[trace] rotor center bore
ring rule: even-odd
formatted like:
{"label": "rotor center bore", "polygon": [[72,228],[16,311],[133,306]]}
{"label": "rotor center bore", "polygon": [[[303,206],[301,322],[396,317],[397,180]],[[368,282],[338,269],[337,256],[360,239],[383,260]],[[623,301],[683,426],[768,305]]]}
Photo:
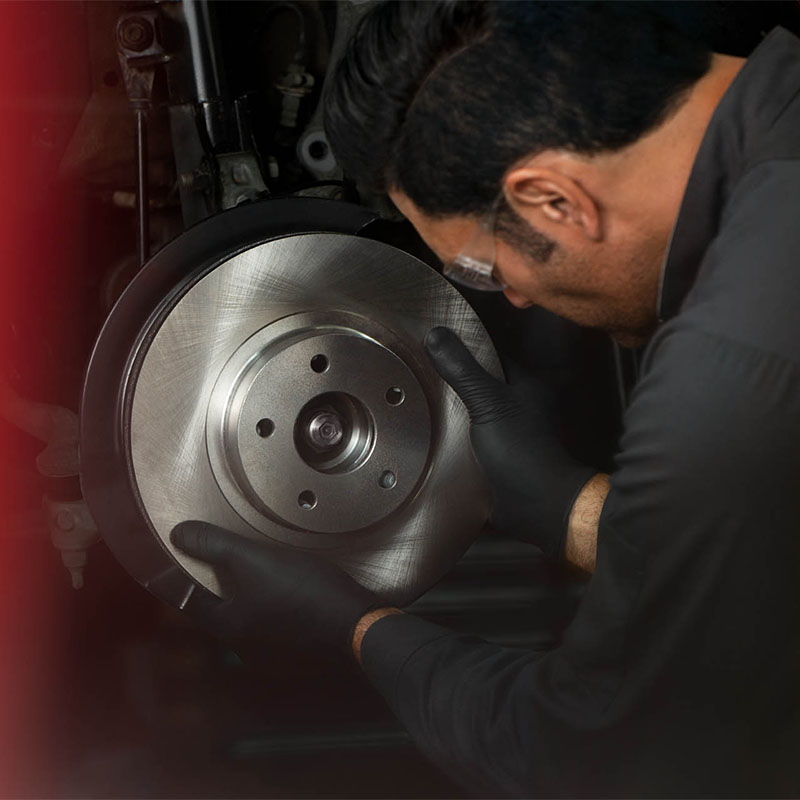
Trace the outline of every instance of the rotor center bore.
{"label": "rotor center bore", "polygon": [[333,474],[350,472],[361,466],[369,457],[375,441],[375,423],[365,404],[353,396],[343,392],[327,392],[313,398],[305,404],[298,415],[294,426],[294,441],[298,453],[307,464],[319,472]]}

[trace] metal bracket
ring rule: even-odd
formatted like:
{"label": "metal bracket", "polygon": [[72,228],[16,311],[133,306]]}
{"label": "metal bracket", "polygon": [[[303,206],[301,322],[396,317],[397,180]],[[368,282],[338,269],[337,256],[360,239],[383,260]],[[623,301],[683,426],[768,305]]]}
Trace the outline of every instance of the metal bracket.
{"label": "metal bracket", "polygon": [[43,504],[52,543],[60,552],[64,565],[70,573],[73,588],[80,589],[84,584],[83,571],[87,561],[89,547],[99,541],[100,537],[97,527],[85,501],[59,501],[45,496]]}
{"label": "metal bracket", "polygon": [[256,157],[250,150],[241,152],[224,154],[217,157],[221,190],[221,200],[223,209],[231,208],[243,202],[256,200],[267,192],[267,188],[262,177]]}
{"label": "metal bracket", "polygon": [[138,238],[139,261],[142,266],[149,256],[149,208],[147,114],[151,105],[156,67],[167,63],[170,59],[158,36],[158,10],[145,10],[121,15],[118,21],[116,31],[119,61],[129,101],[135,115],[136,125]]}

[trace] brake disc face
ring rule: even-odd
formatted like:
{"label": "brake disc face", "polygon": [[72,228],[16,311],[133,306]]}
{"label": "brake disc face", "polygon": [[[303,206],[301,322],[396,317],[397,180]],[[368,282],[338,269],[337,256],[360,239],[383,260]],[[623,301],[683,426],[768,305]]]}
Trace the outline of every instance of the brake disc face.
{"label": "brake disc face", "polygon": [[[213,569],[173,549],[168,536],[175,523],[200,518],[245,535],[311,551],[336,563],[387,600],[405,603],[420,594],[450,567],[482,527],[490,510],[488,493],[469,447],[467,415],[460,401],[432,369],[421,342],[434,324],[456,329],[482,364],[499,375],[497,359],[479,320],[458,293],[429,267],[398,249],[367,239],[335,233],[313,233],[273,239],[232,255],[180,287],[148,318],[128,359],[129,367],[119,401],[128,479],[142,519],[138,536],[156,538],[167,560],[211,592],[223,593]],[[159,565],[131,571],[156,593],[177,605],[181,601],[164,577],[165,559]],[[129,534],[118,554],[124,564],[134,546]]]}

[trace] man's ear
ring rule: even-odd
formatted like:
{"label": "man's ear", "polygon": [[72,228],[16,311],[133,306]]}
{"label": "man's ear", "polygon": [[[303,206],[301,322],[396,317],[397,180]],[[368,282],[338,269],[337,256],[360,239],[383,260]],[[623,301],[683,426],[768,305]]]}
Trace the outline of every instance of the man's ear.
{"label": "man's ear", "polygon": [[[550,232],[557,238],[559,234],[577,234],[598,242],[603,237],[599,209],[596,201],[580,184],[571,177],[555,169],[523,165],[512,169],[504,178],[504,189],[506,200],[513,210],[535,228],[545,233]],[[555,228],[563,225],[567,228]]]}

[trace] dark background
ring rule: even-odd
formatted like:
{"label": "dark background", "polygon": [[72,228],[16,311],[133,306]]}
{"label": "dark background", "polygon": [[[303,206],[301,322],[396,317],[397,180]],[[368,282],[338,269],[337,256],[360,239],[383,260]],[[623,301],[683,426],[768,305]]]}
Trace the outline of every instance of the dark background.
{"label": "dark background", "polygon": [[[10,797],[458,797],[465,793],[429,765],[392,719],[384,704],[350,664],[296,652],[277,652],[250,667],[134,583],[101,542],[91,550],[84,588],[75,592],[51,542],[42,511],[43,495],[76,500],[81,493],[76,479],[42,479],[34,462],[43,444],[0,420],[0,794]],[[134,211],[112,201],[113,191],[134,191],[133,128],[115,53],[113,26],[119,11],[147,3],[4,2],[0,30],[1,177],[0,344],[2,378],[25,398],[78,410],[83,372],[94,337],[117,295],[137,270]],[[582,580],[547,568],[534,548],[508,543],[487,532],[448,578],[418,602],[416,610],[437,621],[509,644],[542,647],[553,645],[580,599]],[[567,431],[578,454],[602,468],[610,465],[622,407],[613,351],[603,338],[583,332],[538,310],[514,312],[496,299],[472,297],[502,353],[559,372]],[[264,152],[277,147],[271,79],[286,59],[282,18],[265,3],[216,3],[224,60],[234,92],[255,92],[254,129]],[[776,21],[797,28],[796,3],[664,3],[658,8],[724,52],[745,56]],[[171,194],[170,142],[158,113],[153,116],[150,180],[161,209],[154,215],[153,248],[180,232],[182,225]],[[336,15],[331,3],[307,4],[325,30]],[[294,191],[309,178],[287,167],[280,190]],[[410,248],[418,247],[407,228],[397,227],[385,235]]]}

